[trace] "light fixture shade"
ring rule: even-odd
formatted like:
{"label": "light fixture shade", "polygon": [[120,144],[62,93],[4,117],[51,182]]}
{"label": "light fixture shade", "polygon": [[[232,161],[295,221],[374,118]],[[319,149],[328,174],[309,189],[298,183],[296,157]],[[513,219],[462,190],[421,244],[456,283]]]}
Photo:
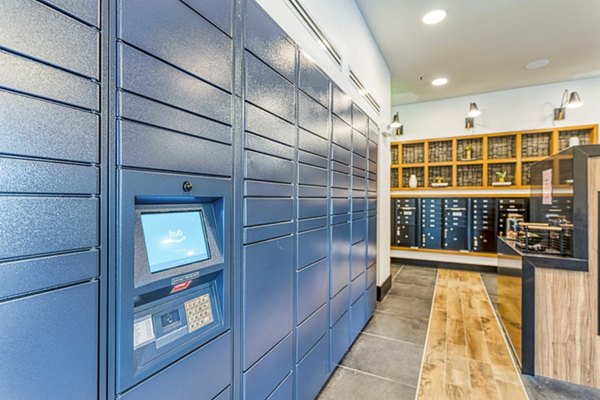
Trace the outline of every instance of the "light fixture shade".
{"label": "light fixture shade", "polygon": [[481,113],[476,104],[477,103],[471,102],[469,108],[468,116],[472,118],[475,117],[479,116]]}
{"label": "light fixture shade", "polygon": [[566,107],[571,108],[576,108],[582,106],[583,104],[577,92],[573,91],[570,95],[568,103],[567,102]]}
{"label": "light fixture shade", "polygon": [[394,129],[398,128],[402,125],[400,122],[399,118],[399,114],[397,113],[396,112],[393,118],[392,123],[391,122],[390,127]]}

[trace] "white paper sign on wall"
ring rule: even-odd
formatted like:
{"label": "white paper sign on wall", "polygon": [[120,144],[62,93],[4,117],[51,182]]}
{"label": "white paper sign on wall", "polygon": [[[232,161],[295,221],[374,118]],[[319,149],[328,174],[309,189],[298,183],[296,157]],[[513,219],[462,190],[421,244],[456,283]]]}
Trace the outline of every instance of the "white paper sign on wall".
{"label": "white paper sign on wall", "polygon": [[542,204],[547,205],[552,205],[552,169],[547,169],[542,172]]}

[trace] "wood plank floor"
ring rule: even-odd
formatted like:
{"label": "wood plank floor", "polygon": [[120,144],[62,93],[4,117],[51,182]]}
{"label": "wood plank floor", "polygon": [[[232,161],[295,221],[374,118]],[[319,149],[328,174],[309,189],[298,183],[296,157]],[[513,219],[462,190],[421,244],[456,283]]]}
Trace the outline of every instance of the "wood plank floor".
{"label": "wood plank floor", "polygon": [[487,296],[479,273],[449,270],[439,270],[437,280],[421,373],[419,381],[417,398],[421,400],[440,399],[508,399],[513,400],[528,399],[519,375],[514,364]]}

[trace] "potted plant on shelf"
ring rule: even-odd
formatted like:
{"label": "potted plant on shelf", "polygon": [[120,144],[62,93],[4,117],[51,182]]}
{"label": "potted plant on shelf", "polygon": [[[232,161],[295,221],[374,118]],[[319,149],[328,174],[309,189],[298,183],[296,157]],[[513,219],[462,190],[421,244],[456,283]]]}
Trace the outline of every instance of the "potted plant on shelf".
{"label": "potted plant on shelf", "polygon": [[496,171],[495,176],[496,174],[496,180],[491,184],[494,186],[508,186],[512,184],[512,182],[506,182],[507,171]]}
{"label": "potted plant on shelf", "polygon": [[436,181],[432,183],[432,187],[444,187],[448,186],[448,183],[444,181],[444,177],[441,176],[437,176],[433,179]]}

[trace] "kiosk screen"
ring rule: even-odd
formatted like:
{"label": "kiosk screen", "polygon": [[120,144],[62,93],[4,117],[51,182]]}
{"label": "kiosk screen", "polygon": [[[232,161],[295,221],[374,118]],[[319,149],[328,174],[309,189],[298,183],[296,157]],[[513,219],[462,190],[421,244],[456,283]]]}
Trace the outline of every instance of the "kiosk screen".
{"label": "kiosk screen", "polygon": [[147,213],[141,214],[141,221],[147,253],[150,272],[154,273],[192,263],[209,259],[210,254],[206,237],[204,218],[202,211]]}

